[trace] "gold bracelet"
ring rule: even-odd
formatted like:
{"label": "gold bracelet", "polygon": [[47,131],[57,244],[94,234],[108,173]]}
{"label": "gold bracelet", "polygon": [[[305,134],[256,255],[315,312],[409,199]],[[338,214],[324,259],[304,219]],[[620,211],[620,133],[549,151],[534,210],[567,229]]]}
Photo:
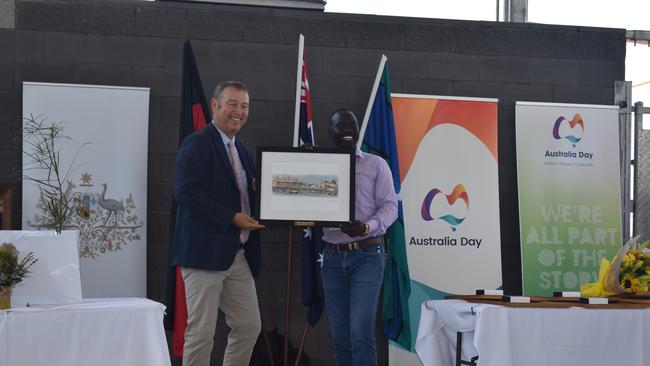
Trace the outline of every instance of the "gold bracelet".
{"label": "gold bracelet", "polygon": [[369,231],[369,224],[365,223],[364,223],[364,231],[363,236],[364,236],[368,235]]}

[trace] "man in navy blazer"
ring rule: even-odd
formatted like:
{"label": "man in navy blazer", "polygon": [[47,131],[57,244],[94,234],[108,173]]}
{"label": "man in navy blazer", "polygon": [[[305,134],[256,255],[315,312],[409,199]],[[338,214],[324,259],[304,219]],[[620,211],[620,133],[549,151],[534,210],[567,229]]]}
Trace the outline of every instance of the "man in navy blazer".
{"label": "man in navy blazer", "polygon": [[172,247],[171,264],[180,266],[185,286],[188,318],[183,355],[183,366],[209,365],[219,307],[224,312],[230,331],[224,357],[223,365],[248,365],[254,345],[261,329],[260,315],[253,276],[259,271],[261,249],[258,229],[265,228],[249,215],[254,205],[254,164],[251,153],[235,136],[247,121],[250,101],[247,88],[242,82],[226,81],[218,84],[211,99],[213,121],[205,128],[186,138],[177,154],[174,182],[174,194],[178,204],[175,230]]}

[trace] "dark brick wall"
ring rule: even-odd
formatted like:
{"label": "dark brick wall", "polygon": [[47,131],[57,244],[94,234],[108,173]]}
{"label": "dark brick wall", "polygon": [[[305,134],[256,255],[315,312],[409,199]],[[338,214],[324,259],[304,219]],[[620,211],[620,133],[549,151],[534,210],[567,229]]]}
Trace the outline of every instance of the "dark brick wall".
{"label": "dark brick wall", "polygon": [[[252,116],[240,136],[253,150],[258,145],[291,145],[295,76],[298,33],[305,34],[318,144],[327,145],[327,120],[331,111],[346,106],[362,117],[381,53],[388,55],[391,71],[393,92],[499,98],[499,170],[503,276],[505,291],[518,292],[521,286],[514,129],[514,104],[515,100],[600,104],[612,104],[614,80],[624,80],[625,34],[623,30],[529,24],[515,24],[335,14],[314,11],[203,4],[117,0],[72,1],[16,0],[16,29],[0,29],[0,185],[12,185],[16,202],[20,202],[20,183],[13,173],[20,167],[20,145],[11,140],[20,123],[22,81],[31,81],[138,86],[151,87],[148,192],[148,297],[164,302],[169,234],[168,228],[175,154],[177,148],[183,41],[191,38],[206,93],[210,94],[215,84],[222,79],[242,79],[251,88]],[[264,267],[257,283],[267,326],[282,328],[287,260],[287,231],[271,229],[264,232]],[[311,331],[305,349],[315,365],[333,365],[327,322],[323,320]],[[298,344],[302,332],[305,310],[300,304],[300,252],[297,246],[292,259],[294,264],[291,339]],[[218,330],[214,362],[220,362],[225,341],[225,326],[222,320]],[[381,364],[386,364],[386,343],[380,340]],[[14,221],[18,229],[21,211],[15,203]]]}

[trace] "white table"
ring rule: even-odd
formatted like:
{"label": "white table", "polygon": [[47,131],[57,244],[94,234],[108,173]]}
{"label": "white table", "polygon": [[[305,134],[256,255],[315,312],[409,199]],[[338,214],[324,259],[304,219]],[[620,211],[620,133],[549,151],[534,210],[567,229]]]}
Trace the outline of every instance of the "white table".
{"label": "white table", "polygon": [[639,366],[650,366],[650,309],[588,309],[576,307],[570,308],[518,308],[484,304],[469,303],[462,300],[439,300],[424,302],[416,343],[416,351],[425,366],[453,366],[455,361],[456,332],[463,332],[462,359],[469,360],[472,356],[479,355],[478,366],[577,366],[581,365],[600,366],[622,365]]}
{"label": "white table", "polygon": [[167,366],[171,364],[163,326],[164,305],[150,300],[129,298],[130,299],[87,299],[80,304],[52,307],[13,308],[7,311],[0,311],[0,366],[41,366],[45,365],[88,366]]}

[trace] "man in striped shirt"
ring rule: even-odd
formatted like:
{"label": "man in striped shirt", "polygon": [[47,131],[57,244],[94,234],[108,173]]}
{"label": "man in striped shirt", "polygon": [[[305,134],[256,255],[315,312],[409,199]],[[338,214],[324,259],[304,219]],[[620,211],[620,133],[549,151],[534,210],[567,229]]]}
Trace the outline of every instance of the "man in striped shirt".
{"label": "man in striped shirt", "polygon": [[356,148],[355,197],[355,220],[342,225],[338,228],[325,228],[323,239],[326,243],[321,273],[337,366],[377,365],[377,361],[374,331],[377,305],[386,260],[383,236],[390,225],[396,220],[398,215],[397,196],[394,190],[390,169],[385,161],[377,156],[363,152],[355,146],[359,138],[359,128],[355,114],[348,110],[338,110],[330,117],[330,133],[339,148]]}

